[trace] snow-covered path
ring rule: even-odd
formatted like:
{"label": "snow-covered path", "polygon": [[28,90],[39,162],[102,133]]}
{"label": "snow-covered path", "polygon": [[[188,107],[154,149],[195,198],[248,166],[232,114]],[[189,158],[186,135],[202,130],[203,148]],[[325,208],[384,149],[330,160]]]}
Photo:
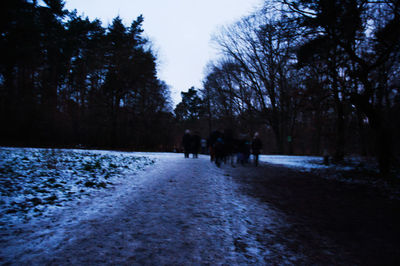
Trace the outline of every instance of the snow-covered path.
{"label": "snow-covered path", "polygon": [[227,172],[210,163],[209,158],[205,156],[198,159],[184,159],[182,155],[145,155],[158,159],[155,166],[135,176],[136,184],[127,186],[122,183],[112,194],[101,194],[77,206],[71,206],[48,220],[27,224],[22,228],[11,229],[3,238],[2,251],[3,262],[34,264],[128,264],[155,264],[159,265],[172,264],[266,264],[278,264],[294,262],[301,257],[274,240],[284,226],[288,226],[285,216],[257,199],[241,193],[238,185]]}

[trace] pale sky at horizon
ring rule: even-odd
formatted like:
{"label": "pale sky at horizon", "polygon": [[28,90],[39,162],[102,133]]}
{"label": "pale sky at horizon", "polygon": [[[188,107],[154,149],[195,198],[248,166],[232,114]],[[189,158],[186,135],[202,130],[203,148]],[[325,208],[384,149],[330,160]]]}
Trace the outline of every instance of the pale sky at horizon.
{"label": "pale sky at horizon", "polygon": [[102,21],[104,27],[108,26],[116,16],[120,16],[126,26],[130,26],[131,22],[141,14],[145,17],[143,25],[145,36],[151,40],[158,59],[158,76],[170,86],[172,98],[174,105],[181,101],[180,91],[187,91],[192,85],[200,89],[206,65],[209,61],[217,56],[217,52],[213,47],[210,40],[213,33],[216,33],[219,27],[233,23],[243,16],[248,15],[264,2],[261,0],[65,0],[65,7],[71,11],[75,8],[80,15],[88,16],[91,20],[98,18]]}

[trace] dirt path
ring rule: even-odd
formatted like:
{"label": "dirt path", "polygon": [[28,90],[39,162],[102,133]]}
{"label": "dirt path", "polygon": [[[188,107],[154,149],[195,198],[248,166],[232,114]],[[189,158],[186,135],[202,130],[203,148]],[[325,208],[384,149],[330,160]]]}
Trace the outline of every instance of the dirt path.
{"label": "dirt path", "polygon": [[[373,264],[377,262],[393,262],[399,257],[396,252],[399,220],[392,215],[392,211],[398,211],[398,205],[373,197],[366,191],[346,186],[309,175],[297,173],[280,167],[274,167],[264,164],[257,168],[224,166],[219,168],[209,162],[208,157],[202,157],[196,160],[177,156],[161,158],[154,167],[136,177],[144,180],[131,187],[118,187],[125,193],[115,193],[119,197],[99,195],[84,204],[66,209],[63,213],[48,220],[3,232],[3,240],[1,258],[3,264],[104,265],[167,265],[219,264],[238,265],[248,264],[265,265],[296,265]],[[82,216],[85,211],[92,214]]]}
{"label": "dirt path", "polygon": [[[396,200],[391,200],[377,191],[373,188],[361,185],[351,185],[332,180],[328,180],[316,175],[298,172],[288,169],[265,164],[256,170],[249,171],[245,168],[238,168],[230,171],[236,182],[240,183],[244,193],[255,197],[284,213],[290,225],[284,234],[292,236],[281,240],[291,246],[295,252],[303,252],[312,264],[317,264],[400,265],[400,202]],[[329,239],[329,245],[327,245],[318,238]]]}

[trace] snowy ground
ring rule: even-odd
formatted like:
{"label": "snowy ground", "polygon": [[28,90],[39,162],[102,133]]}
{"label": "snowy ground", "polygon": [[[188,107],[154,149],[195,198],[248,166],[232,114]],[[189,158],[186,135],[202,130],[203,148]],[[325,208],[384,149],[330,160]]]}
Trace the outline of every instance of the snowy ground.
{"label": "snowy ground", "polygon": [[[15,218],[28,220],[34,217],[40,216],[55,208],[64,206],[67,202],[89,196],[97,191],[109,188],[119,182],[127,182],[126,175],[135,175],[146,167],[153,164],[160,157],[166,156],[165,154],[147,153],[129,153],[110,151],[66,150],[55,149],[13,148],[0,148],[0,175],[2,175],[0,186],[1,197],[0,202],[0,224]],[[322,157],[302,156],[276,156],[261,155],[260,161],[297,169],[301,171],[310,171],[314,169],[329,169],[333,166],[322,165]],[[349,170],[351,166],[336,167],[336,169]]]}
{"label": "snowy ground", "polygon": [[2,226],[11,222],[27,221],[35,217],[46,215],[53,210],[61,208],[71,201],[77,201],[101,190],[111,188],[119,182],[126,182],[126,176],[138,173],[147,166],[151,165],[155,162],[147,157],[126,153],[103,151],[73,150],[18,148],[0,148],[0,191],[1,195],[0,202],[0,225]]}
{"label": "snowy ground", "polygon": [[[184,159],[182,154],[129,153],[94,151],[27,149],[1,148],[2,197],[0,263],[62,264],[147,263],[153,264],[220,263],[236,264],[263,263],[267,259],[290,262],[296,261],[303,254],[294,254],[279,243],[272,243],[268,248],[260,245],[256,238],[268,229],[271,239],[286,225],[285,216],[252,198],[238,193],[237,185],[222,170],[209,162],[208,156],[202,156],[198,159]],[[107,183],[105,187],[101,185],[85,186],[86,181],[96,184]],[[48,200],[48,195],[57,195],[55,200]],[[34,211],[39,205],[41,212]],[[106,179],[109,169],[112,174]],[[49,178],[54,178],[55,182],[49,182]],[[142,170],[147,165],[153,165]]]}
{"label": "snowy ground", "polygon": [[[284,214],[266,203],[242,193],[239,186],[224,169],[211,164],[208,156],[201,156],[197,159],[184,159],[182,154],[156,153],[133,153],[109,151],[65,150],[0,148],[0,191],[1,195],[0,220],[1,243],[0,248],[0,263],[22,264],[133,264],[240,264],[292,264],[308,262],[305,255],[282,244],[294,241],[276,241],[283,238],[282,234],[290,225]],[[321,166],[321,158],[307,157],[260,156],[261,161],[299,167],[303,170]],[[328,243],[328,239],[320,239],[321,243]]]}
{"label": "snowy ground", "polygon": [[[322,157],[314,156],[296,156],[274,155],[260,155],[260,161],[271,164],[278,165],[293,169],[297,171],[308,173],[310,172],[318,175],[322,178],[339,181],[344,183],[366,185],[381,191],[381,193],[392,199],[400,199],[400,186],[381,178],[377,177],[379,172],[376,160],[370,157],[364,157],[354,156],[346,157],[341,164],[334,164],[324,165]],[[392,174],[395,179],[397,179],[398,184],[400,180],[400,174],[397,169],[397,173]]]}
{"label": "snowy ground", "polygon": [[[129,183],[134,175],[138,174],[146,167],[153,164],[161,157],[176,156],[172,154],[142,153],[132,153],[109,151],[72,150],[25,148],[0,148],[0,196],[0,226],[11,222],[28,221],[34,217],[45,216],[54,209],[60,209],[71,201],[78,201],[83,198],[87,198],[92,194],[102,190],[112,189],[118,183]],[[321,157],[293,156],[271,156],[261,155],[259,161],[282,165],[304,171],[332,167],[323,165]]]}
{"label": "snowy ground", "polygon": [[334,164],[327,165],[323,164],[323,158],[320,156],[296,156],[274,155],[261,155],[259,161],[268,163],[280,165],[291,168],[306,172],[309,172],[316,169],[329,169],[334,168],[338,170],[351,170],[361,166],[366,167],[369,169],[377,169],[375,164],[370,161],[368,162],[369,166],[365,165],[365,159],[360,157],[356,157],[346,158],[343,165],[332,165]]}

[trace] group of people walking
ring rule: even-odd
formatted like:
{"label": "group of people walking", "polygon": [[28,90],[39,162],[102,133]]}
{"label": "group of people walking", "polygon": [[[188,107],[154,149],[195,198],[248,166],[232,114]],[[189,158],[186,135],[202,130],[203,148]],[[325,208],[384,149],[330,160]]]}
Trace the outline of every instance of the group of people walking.
{"label": "group of people walking", "polygon": [[222,163],[230,163],[233,167],[236,162],[242,164],[248,163],[250,158],[250,154],[253,154],[253,160],[256,167],[259,163],[259,157],[263,145],[258,133],[257,131],[251,141],[247,134],[242,134],[239,138],[235,138],[231,130],[226,130],[222,132],[217,130],[212,132],[207,140],[202,139],[197,132],[191,134],[189,130],[186,130],[182,139],[182,143],[184,150],[185,158],[189,158],[189,154],[193,153],[193,158],[197,158],[201,147],[203,154],[206,146],[209,152],[211,161],[216,163],[219,168]]}
{"label": "group of people walking", "polygon": [[183,136],[182,141],[182,145],[184,149],[184,152],[185,158],[189,158],[190,153],[192,153],[193,154],[193,158],[198,158],[199,148],[200,150],[201,144],[201,138],[197,132],[196,132],[193,134],[191,134],[190,130],[186,130],[184,135]]}

